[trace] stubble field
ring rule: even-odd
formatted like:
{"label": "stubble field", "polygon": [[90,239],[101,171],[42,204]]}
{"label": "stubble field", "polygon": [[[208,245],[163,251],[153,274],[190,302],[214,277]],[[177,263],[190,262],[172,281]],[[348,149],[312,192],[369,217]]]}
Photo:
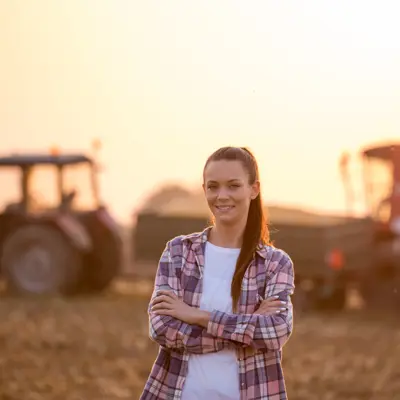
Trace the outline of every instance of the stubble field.
{"label": "stubble field", "polygon": [[[119,281],[109,293],[95,297],[68,299],[55,298],[23,299],[0,296],[0,400],[95,400],[138,399],[157,352],[157,346],[147,338],[147,320],[146,309],[149,297],[149,285],[145,282],[135,283]],[[312,314],[295,316],[295,330],[284,351],[284,368],[290,400],[395,400],[400,399],[400,316],[384,312],[371,315],[365,311],[355,310],[337,314]]]}

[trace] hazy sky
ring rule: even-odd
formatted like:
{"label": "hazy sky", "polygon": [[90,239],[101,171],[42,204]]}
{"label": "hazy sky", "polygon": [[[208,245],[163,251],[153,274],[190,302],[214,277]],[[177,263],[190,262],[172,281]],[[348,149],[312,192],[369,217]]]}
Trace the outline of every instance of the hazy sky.
{"label": "hazy sky", "polygon": [[[360,146],[400,137],[400,25],[398,21],[400,5],[399,1],[251,1],[212,1],[90,0],[46,1],[0,0],[0,120],[1,152],[24,150],[47,150],[54,144],[63,149],[88,149],[93,138],[98,137],[103,141],[102,160],[106,168],[101,178],[103,198],[119,218],[126,219],[143,196],[165,180],[199,186],[205,158],[217,147],[225,145],[246,145],[253,149],[259,160],[264,194],[266,201],[300,205],[321,210],[342,210],[345,203],[337,162],[342,150],[350,150],[354,155]],[[3,179],[0,200],[6,197],[12,181]]]}

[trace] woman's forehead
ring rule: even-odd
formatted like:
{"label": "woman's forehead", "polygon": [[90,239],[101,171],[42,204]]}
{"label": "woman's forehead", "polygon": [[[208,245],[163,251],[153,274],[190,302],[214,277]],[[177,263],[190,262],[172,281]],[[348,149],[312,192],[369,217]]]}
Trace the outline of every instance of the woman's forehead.
{"label": "woman's forehead", "polygon": [[234,160],[220,160],[218,161],[211,161],[206,167],[204,172],[204,176],[205,180],[224,181],[243,180],[247,178],[248,174],[243,165],[240,161]]}

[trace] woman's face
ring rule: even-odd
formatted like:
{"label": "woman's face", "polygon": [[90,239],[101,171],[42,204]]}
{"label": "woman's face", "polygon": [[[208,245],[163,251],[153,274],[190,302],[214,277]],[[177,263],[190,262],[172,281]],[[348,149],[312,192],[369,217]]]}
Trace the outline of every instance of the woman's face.
{"label": "woman's face", "polygon": [[252,184],[249,183],[249,175],[241,161],[231,160],[210,161],[204,171],[204,178],[203,187],[208,205],[217,223],[228,224],[233,224],[244,219],[247,220],[248,212],[251,200],[256,198],[259,193],[259,181]]}

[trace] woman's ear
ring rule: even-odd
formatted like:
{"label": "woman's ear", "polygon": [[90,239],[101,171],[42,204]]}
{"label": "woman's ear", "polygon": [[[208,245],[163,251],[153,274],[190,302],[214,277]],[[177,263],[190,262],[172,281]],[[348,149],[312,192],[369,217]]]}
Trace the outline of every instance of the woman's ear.
{"label": "woman's ear", "polygon": [[252,185],[251,198],[252,200],[256,199],[258,196],[260,192],[260,183],[261,182],[257,181]]}

